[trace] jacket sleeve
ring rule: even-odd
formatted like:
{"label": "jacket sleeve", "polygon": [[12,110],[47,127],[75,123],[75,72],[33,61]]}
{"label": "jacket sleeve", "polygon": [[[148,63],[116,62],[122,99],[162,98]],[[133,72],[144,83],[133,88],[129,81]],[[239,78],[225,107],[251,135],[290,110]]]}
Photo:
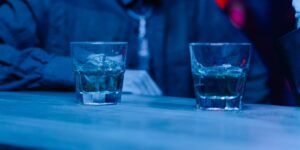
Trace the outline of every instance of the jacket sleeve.
{"label": "jacket sleeve", "polygon": [[10,0],[6,1],[2,0],[0,3],[0,90],[39,90],[62,89],[72,89],[73,85],[73,78],[71,58],[48,54],[45,50],[37,46],[38,37],[37,34],[37,23],[34,17],[32,10],[28,8],[28,5],[21,0]]}
{"label": "jacket sleeve", "polygon": [[[201,42],[249,42],[249,40],[243,35],[241,31],[234,27],[227,16],[217,6],[212,0],[199,0],[199,2],[196,17],[197,18],[195,24],[198,26],[195,28],[200,29],[196,31],[196,32]],[[269,103],[270,90],[267,85],[268,79],[268,73],[265,65],[262,61],[256,50],[252,48],[252,55],[245,92],[245,101],[252,103]]]}
{"label": "jacket sleeve", "polygon": [[279,45],[278,43],[280,54],[281,52],[281,56],[283,59],[285,72],[290,86],[291,86],[292,91],[295,96],[297,100],[297,105],[300,106],[300,58],[300,30],[298,29],[286,35],[279,40]]}

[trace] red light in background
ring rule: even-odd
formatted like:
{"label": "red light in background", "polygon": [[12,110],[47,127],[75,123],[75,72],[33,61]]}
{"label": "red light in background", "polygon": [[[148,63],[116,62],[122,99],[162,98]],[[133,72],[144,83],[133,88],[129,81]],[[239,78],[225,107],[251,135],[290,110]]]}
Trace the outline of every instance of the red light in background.
{"label": "red light in background", "polygon": [[215,1],[217,4],[221,9],[225,9],[226,6],[228,2],[228,0],[215,0]]}
{"label": "red light in background", "polygon": [[[244,6],[242,0],[215,0],[216,3],[222,10],[226,11],[227,15],[228,15],[233,25],[238,28],[243,28],[245,26],[246,20],[246,14]],[[226,7],[226,10],[225,9]]]}

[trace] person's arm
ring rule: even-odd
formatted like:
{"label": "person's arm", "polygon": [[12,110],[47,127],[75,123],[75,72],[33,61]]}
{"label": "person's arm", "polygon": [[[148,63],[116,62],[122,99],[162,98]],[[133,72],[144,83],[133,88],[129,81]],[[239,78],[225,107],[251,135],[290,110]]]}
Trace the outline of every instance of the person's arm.
{"label": "person's arm", "polygon": [[[74,89],[74,77],[71,57],[65,57],[47,53],[48,52],[38,46],[39,37],[38,36],[38,20],[45,18],[43,15],[49,4],[47,0],[7,0],[9,1],[0,0],[0,90],[65,90]],[[139,71],[127,70],[125,76],[123,90],[128,93],[146,95],[162,95],[161,91],[147,73],[143,71]]]}
{"label": "person's arm", "polygon": [[297,22],[297,26],[299,29],[300,25],[300,0],[293,0],[292,4],[295,10],[295,17]]}
{"label": "person's arm", "polygon": [[[249,42],[249,40],[237,29],[232,25],[229,19],[216,5],[213,0],[199,0],[196,16],[196,29],[200,29],[196,33],[198,37],[201,42]],[[247,83],[245,91],[245,101],[252,103],[269,103],[270,90],[267,85],[268,77],[267,70],[265,66],[257,52],[253,48],[249,74],[248,75]]]}
{"label": "person's arm", "polygon": [[34,17],[32,10],[28,8],[28,5],[21,0],[0,0],[0,73],[0,90],[32,90],[36,89],[40,90],[64,89],[73,89],[73,76],[71,59],[66,57],[61,57],[48,54],[45,50],[37,47],[37,41],[39,40],[37,36],[37,23]]}

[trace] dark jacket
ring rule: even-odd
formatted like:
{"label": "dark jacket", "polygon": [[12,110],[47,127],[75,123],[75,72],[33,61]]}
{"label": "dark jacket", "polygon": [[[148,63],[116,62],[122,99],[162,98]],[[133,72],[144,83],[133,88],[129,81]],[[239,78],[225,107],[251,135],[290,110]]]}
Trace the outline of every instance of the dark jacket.
{"label": "dark jacket", "polygon": [[296,98],[297,105],[300,106],[300,58],[300,30],[298,29],[286,35],[280,39],[279,46],[282,58],[283,58],[285,67],[284,67],[287,78],[291,87],[292,91]]}
{"label": "dark jacket", "polygon": [[[136,67],[137,53],[137,32],[138,22],[127,15],[126,10],[126,0],[122,1],[112,0],[26,0],[12,0],[6,1],[2,0],[0,8],[0,54],[0,90],[36,90],[73,89],[73,77],[69,46],[70,41],[125,41],[129,42],[128,60],[127,64],[128,68],[134,69]],[[153,72],[151,75],[163,91],[164,95],[189,97],[193,96],[193,88],[192,84],[188,45],[191,42],[244,42],[248,40],[238,31],[232,26],[230,22],[215,5],[212,0],[161,0],[159,5],[155,6],[153,14],[149,19],[147,28],[149,43],[150,55],[153,57],[151,63]],[[266,68],[254,51],[246,92],[246,101],[255,102],[261,102],[268,95],[269,90],[266,84],[267,77]]]}

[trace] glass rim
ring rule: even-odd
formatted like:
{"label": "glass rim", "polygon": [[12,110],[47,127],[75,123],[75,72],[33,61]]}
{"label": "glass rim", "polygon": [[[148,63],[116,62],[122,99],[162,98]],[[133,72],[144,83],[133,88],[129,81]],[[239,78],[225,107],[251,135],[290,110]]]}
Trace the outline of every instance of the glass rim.
{"label": "glass rim", "polygon": [[249,46],[253,45],[251,43],[243,42],[240,43],[236,42],[231,43],[229,42],[210,42],[212,43],[208,42],[193,42],[188,45],[190,46],[225,46],[223,45],[228,46],[228,45],[239,46]]}
{"label": "glass rim", "polygon": [[116,41],[117,42],[111,41],[95,41],[91,42],[87,41],[82,41],[84,42],[70,42],[70,45],[128,45],[128,42]]}

